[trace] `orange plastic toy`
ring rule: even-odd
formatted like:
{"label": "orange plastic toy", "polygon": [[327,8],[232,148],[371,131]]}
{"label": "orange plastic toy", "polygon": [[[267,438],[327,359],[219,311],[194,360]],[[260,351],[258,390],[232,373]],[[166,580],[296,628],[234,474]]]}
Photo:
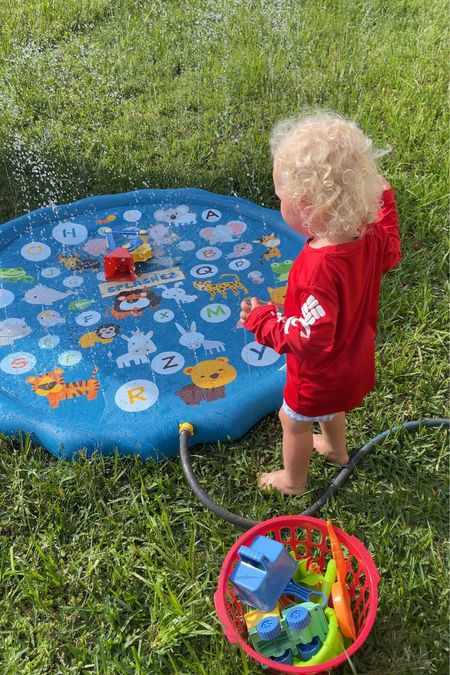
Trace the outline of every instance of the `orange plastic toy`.
{"label": "orange plastic toy", "polygon": [[333,606],[335,610],[339,626],[344,636],[356,640],[356,633],[350,605],[350,599],[348,590],[345,581],[346,574],[345,561],[342,549],[331,522],[327,520],[327,525],[333,557],[336,568],[337,581],[333,583],[331,591]]}

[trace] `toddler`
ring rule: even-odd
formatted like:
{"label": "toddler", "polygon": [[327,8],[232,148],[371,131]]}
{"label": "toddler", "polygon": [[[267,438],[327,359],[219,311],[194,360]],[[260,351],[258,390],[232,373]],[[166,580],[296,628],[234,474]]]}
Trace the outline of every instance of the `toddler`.
{"label": "toddler", "polygon": [[[282,121],[274,128],[271,139],[274,184],[283,218],[291,228],[307,236],[307,241],[290,270],[283,314],[273,305],[260,305],[256,298],[241,303],[241,320],[259,343],[287,356],[287,375],[283,403],[279,413],[283,434],[283,469],[260,475],[258,484],[265,489],[274,488],[287,495],[301,494],[306,489],[309,464],[313,448],[335,464],[344,466],[348,461],[345,432],[345,412],[357,406],[375,386],[375,342],[380,286],[383,273],[396,266],[401,258],[398,222],[393,191],[377,170],[372,143],[355,124],[335,114],[322,113],[297,119]],[[321,434],[312,434],[312,422],[320,423]]]}

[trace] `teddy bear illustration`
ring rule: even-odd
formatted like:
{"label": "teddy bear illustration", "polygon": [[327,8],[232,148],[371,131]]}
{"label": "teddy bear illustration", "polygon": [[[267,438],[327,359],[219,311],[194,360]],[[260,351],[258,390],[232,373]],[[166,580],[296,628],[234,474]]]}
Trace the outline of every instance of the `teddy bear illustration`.
{"label": "teddy bear illustration", "polygon": [[198,405],[202,402],[210,402],[226,397],[225,385],[236,379],[237,371],[232,365],[228,363],[228,358],[224,357],[217,357],[216,359],[203,361],[193,366],[185,368],[182,372],[191,377],[192,382],[175,393],[188,405]]}
{"label": "teddy bear illustration", "polygon": [[270,296],[271,300],[276,306],[278,308],[282,308],[284,305],[287,288],[287,285],[275,288],[268,287],[267,290]]}

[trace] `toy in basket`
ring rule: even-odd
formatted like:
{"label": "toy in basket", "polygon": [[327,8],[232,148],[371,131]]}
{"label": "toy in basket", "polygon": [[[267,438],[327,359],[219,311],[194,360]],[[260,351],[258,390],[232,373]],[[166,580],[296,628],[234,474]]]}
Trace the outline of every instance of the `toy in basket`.
{"label": "toy in basket", "polygon": [[[228,554],[222,567],[215,599],[216,609],[228,640],[238,644],[264,667],[276,672],[297,673],[317,673],[327,671],[346,661],[365,641],[373,624],[377,609],[379,576],[370,555],[360,541],[320,519],[301,516],[290,516],[270,520],[259,524],[241,536]],[[341,544],[347,549],[348,557],[344,557]],[[327,606],[330,595],[334,606]]]}

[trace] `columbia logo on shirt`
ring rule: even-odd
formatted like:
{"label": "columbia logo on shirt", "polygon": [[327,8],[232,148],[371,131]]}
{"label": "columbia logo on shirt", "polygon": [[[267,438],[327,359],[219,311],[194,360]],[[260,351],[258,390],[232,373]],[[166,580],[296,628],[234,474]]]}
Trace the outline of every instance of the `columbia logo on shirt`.
{"label": "columbia logo on shirt", "polygon": [[303,304],[301,308],[302,316],[300,317],[290,317],[286,318],[279,312],[277,316],[279,321],[284,321],[284,333],[288,334],[290,330],[291,326],[298,326],[299,324],[304,328],[300,332],[300,337],[309,338],[311,333],[311,328],[318,319],[326,316],[326,313],[321,305],[315,296],[311,294]]}

